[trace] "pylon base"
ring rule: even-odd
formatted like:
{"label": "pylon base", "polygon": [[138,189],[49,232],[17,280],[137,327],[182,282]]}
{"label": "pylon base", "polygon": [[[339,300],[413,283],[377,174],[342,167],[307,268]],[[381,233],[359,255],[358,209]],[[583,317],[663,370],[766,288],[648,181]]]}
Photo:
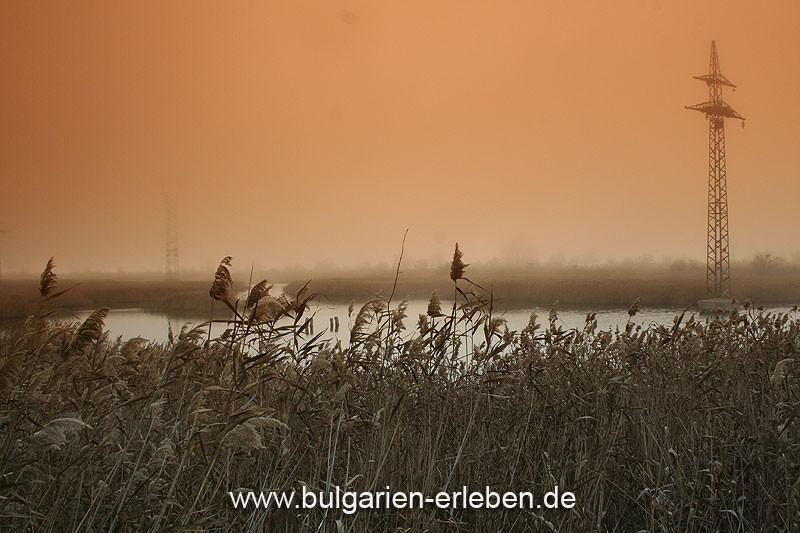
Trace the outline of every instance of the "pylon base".
{"label": "pylon base", "polygon": [[731,311],[734,307],[734,305],[731,298],[713,298],[709,299],[704,299],[696,302],[702,314],[717,314]]}

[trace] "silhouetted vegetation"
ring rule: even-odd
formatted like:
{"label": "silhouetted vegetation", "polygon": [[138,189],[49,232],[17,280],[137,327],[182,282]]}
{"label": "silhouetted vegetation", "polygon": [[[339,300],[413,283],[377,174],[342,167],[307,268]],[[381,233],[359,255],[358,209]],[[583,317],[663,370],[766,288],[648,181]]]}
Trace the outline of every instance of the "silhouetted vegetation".
{"label": "silhouetted vegetation", "polygon": [[[672,326],[642,329],[631,322],[617,332],[599,331],[591,313],[581,329],[561,330],[555,315],[536,317],[521,331],[508,331],[486,292],[464,278],[463,262],[448,282],[458,295],[456,307],[444,310],[434,294],[426,314],[408,320],[404,303],[375,298],[351,313],[350,343],[345,347],[309,333],[305,327],[313,295],[304,286],[291,296],[271,296],[267,282],[257,283],[242,302],[231,298],[229,259],[217,271],[210,296],[237,309],[224,336],[210,340],[204,327],[178,332],[166,344],[139,339],[113,343],[102,329],[104,310],[100,309],[79,327],[58,325],[33,317],[0,335],[0,434],[1,525],[12,530],[135,530],[308,531],[325,523],[329,530],[536,531],[792,531],[800,528],[800,355],[800,322],[795,314],[771,314],[748,308],[715,318],[677,315]],[[358,492],[383,488],[428,493],[463,487],[544,494],[556,485],[576,493],[577,504],[573,510],[451,511],[432,509],[372,510],[346,516],[339,510],[235,510],[226,492],[243,488],[263,491],[298,488],[301,483],[318,492],[336,484]]]}
{"label": "silhouetted vegetation", "polygon": [[[186,316],[207,316],[209,307],[208,283],[195,281],[137,281],[96,280],[87,279],[79,282],[70,280],[60,282],[65,286],[74,286],[74,288],[57,299],[57,308],[71,311],[84,310],[105,306],[113,309],[138,308]],[[0,282],[0,318],[23,318],[36,314],[39,306],[39,300],[34,296],[37,292],[37,284],[32,280],[15,280]]]}
{"label": "silhouetted vegetation", "polygon": [[[563,308],[587,308],[592,309],[625,307],[638,297],[644,307],[673,307],[682,308],[695,305],[697,301],[707,297],[702,269],[697,275],[689,277],[652,273],[643,274],[584,270],[571,275],[567,273],[544,275],[532,273],[527,276],[482,279],[482,286],[491,287],[497,306],[504,308],[527,308],[535,306],[549,306],[556,302]],[[759,273],[734,271],[733,293],[739,301],[749,300],[766,305],[792,305],[800,300],[800,273],[790,272]],[[386,276],[373,278],[320,278],[311,281],[311,288],[335,302],[363,301],[371,295],[387,292],[387,287],[392,287],[392,277]],[[446,279],[422,278],[400,279],[396,292],[411,299],[423,299],[434,290],[447,294]],[[291,292],[305,282],[291,282],[286,289]]]}

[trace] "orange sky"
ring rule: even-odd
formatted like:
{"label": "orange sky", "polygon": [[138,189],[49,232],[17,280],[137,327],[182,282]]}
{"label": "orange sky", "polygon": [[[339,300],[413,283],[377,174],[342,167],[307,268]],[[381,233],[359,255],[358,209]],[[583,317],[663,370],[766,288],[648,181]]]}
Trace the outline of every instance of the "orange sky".
{"label": "orange sky", "polygon": [[469,261],[528,258],[603,261],[644,255],[705,258],[707,126],[701,115],[682,108],[707,99],[706,86],[691,76],[706,73],[711,39],[717,40],[723,73],[740,87],[725,97],[748,120],[746,129],[730,122],[727,129],[731,243],[734,260],[745,260],[763,249],[787,256],[800,252],[796,236],[800,157],[800,4],[793,1],[767,3],[676,1],[316,1],[278,2],[80,2],[5,2],[0,5],[0,179],[0,249],[4,271],[37,271],[52,254],[62,270],[160,270],[164,263],[164,189],[179,194],[181,266],[211,270],[223,255],[267,268],[290,264],[390,262],[396,258],[404,229],[409,228],[406,252],[411,259],[448,259],[458,239]]}

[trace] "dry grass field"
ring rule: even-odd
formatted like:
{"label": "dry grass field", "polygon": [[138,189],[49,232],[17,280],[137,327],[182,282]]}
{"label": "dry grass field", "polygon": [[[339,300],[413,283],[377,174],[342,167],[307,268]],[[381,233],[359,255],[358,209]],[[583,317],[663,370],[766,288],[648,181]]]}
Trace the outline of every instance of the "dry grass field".
{"label": "dry grass field", "polygon": [[[54,278],[42,277],[41,313],[0,334],[0,527],[21,531],[798,531],[800,522],[800,323],[796,314],[769,314],[750,307],[719,317],[676,316],[673,326],[641,329],[631,323],[617,331],[599,331],[591,313],[582,329],[560,330],[555,316],[535,317],[523,331],[508,331],[484,291],[465,279],[459,256],[451,271],[450,289],[458,305],[443,310],[434,295],[426,315],[406,317],[403,302],[381,297],[352,312],[353,326],[347,347],[304,333],[308,302],[316,296],[301,288],[291,297],[273,298],[265,281],[253,286],[246,301],[233,301],[228,258],[219,267],[210,292],[216,306],[237,310],[225,336],[210,338],[205,328],[176,332],[166,345],[138,339],[115,343],[103,329],[104,307],[78,327],[42,320],[58,290]],[[336,509],[233,509],[228,490],[294,490],[302,485],[321,492],[335,485],[357,492],[384,488],[427,493],[459,489],[545,492],[557,485],[576,494],[574,509],[450,510],[432,508],[361,510],[349,516]]]}

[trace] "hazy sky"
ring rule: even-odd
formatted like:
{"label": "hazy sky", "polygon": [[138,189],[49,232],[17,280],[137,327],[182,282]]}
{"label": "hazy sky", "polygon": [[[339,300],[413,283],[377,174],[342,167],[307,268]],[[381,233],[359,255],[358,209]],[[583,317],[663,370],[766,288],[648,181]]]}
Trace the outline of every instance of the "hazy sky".
{"label": "hazy sky", "polygon": [[4,271],[39,270],[51,254],[63,270],[164,269],[164,192],[177,194],[182,267],[211,268],[226,254],[241,264],[279,265],[329,263],[351,265],[395,260],[405,228],[409,228],[407,258],[448,258],[457,239],[470,262],[501,257],[599,261],[644,255],[705,258],[707,123],[701,114],[683,109],[707,99],[707,86],[691,77],[707,72],[710,41],[717,41],[723,73],[740,88],[726,93],[727,102],[748,119],[746,128],[729,121],[727,131],[731,243],[734,260],[765,250],[788,256],[800,251],[797,235],[800,153],[800,2],[704,1],[294,1],[276,2],[3,2],[0,6],[0,180],[0,250]]}

